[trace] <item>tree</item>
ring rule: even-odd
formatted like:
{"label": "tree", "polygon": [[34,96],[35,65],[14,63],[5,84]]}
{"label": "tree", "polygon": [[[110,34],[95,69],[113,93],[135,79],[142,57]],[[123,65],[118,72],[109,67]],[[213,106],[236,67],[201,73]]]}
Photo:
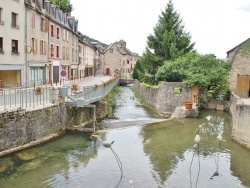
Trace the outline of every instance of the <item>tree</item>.
{"label": "tree", "polygon": [[142,69],[140,59],[138,59],[136,63],[133,71],[133,76],[132,74],[133,79],[135,79],[139,80],[139,73],[137,72],[141,71],[142,73]]}
{"label": "tree", "polygon": [[[181,57],[193,50],[194,43],[191,44],[191,38],[189,34],[184,31],[184,25],[182,24],[182,20],[179,15],[174,9],[173,5],[172,0],[170,0],[161,16],[159,16],[159,20],[154,29],[154,34],[150,34],[147,38],[147,46],[146,50],[142,56],[141,65],[144,70],[145,74],[143,75],[139,74],[139,78],[145,82],[149,84],[157,84],[158,82],[157,78],[160,78],[161,76],[156,77],[155,75],[160,67],[164,64],[164,61],[172,62],[179,57]],[[177,79],[178,75],[171,75]],[[183,79],[179,77],[176,81]],[[171,65],[169,65],[169,69],[170,67],[175,68]],[[167,68],[166,66],[163,68]],[[166,70],[162,72],[166,72]]]}
{"label": "tree", "polygon": [[59,5],[59,8],[65,13],[70,13],[72,11],[73,7],[71,3],[70,4],[70,0],[50,0],[50,2],[54,4]]}
{"label": "tree", "polygon": [[150,34],[147,38],[148,39],[147,44],[149,48],[154,50],[155,55],[162,57],[166,60],[175,60],[175,59],[184,55],[189,52],[193,49],[194,43],[191,44],[191,39],[190,34],[184,31],[184,26],[182,22],[182,20],[179,15],[174,9],[173,5],[172,0],[170,0],[161,16],[159,16],[159,20],[154,29],[154,35]]}
{"label": "tree", "polygon": [[218,59],[212,54],[201,55],[196,52],[191,52],[186,55],[177,59],[174,61],[165,61],[163,66],[159,68],[158,73],[157,71],[156,78],[159,80],[171,82],[177,81],[179,82],[183,82],[187,87],[191,87],[195,85],[199,85],[201,89],[202,88],[212,91],[215,98],[219,96],[224,95],[229,91],[229,86],[227,82],[228,75],[231,68],[231,63],[228,61],[222,61]]}
{"label": "tree", "polygon": [[158,56],[154,55],[148,48],[146,48],[146,52],[143,53],[143,55],[140,60],[141,65],[142,69],[143,70],[138,72],[139,76],[139,80],[142,82],[144,82],[150,84],[157,84],[158,82],[158,80],[156,80],[155,76],[159,67],[162,65],[163,59]]}

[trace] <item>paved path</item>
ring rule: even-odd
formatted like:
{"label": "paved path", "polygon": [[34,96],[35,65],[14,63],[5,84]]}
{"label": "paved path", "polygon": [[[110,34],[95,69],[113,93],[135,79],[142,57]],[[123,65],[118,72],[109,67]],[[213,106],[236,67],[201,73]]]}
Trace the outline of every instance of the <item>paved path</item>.
{"label": "paved path", "polygon": [[76,81],[65,81],[64,84],[62,83],[63,86],[70,86],[74,83],[78,83],[79,86],[92,86],[96,84],[99,84],[97,85],[101,84],[106,81],[110,79],[111,78],[113,77],[102,75],[96,75],[95,77],[91,77],[83,79],[84,80]]}

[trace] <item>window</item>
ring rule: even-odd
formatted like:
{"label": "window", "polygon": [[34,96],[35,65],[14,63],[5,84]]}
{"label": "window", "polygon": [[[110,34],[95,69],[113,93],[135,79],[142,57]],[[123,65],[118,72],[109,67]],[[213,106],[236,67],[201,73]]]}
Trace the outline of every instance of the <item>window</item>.
{"label": "window", "polygon": [[56,57],[59,57],[60,50],[58,45],[56,48]]}
{"label": "window", "polygon": [[41,30],[42,32],[46,32],[46,22],[45,18],[41,18]]}
{"label": "window", "polygon": [[65,29],[62,29],[63,35],[63,41],[65,41]]}
{"label": "window", "polygon": [[12,40],[12,53],[17,54],[19,54],[18,49],[18,40]]}
{"label": "window", "polygon": [[112,48],[108,51],[111,53],[113,53],[113,49]]}
{"label": "window", "polygon": [[4,23],[2,19],[2,14],[3,10],[0,6],[0,25],[3,25]]}
{"label": "window", "polygon": [[40,55],[46,55],[46,41],[42,40],[40,40]]}
{"label": "window", "polygon": [[3,50],[3,39],[4,38],[0,37],[0,53],[1,53],[5,52]]}
{"label": "window", "polygon": [[74,61],[74,49],[72,49],[72,61]]}
{"label": "window", "polygon": [[62,57],[64,61],[65,59],[65,47],[63,47],[62,50]]}
{"label": "window", "polygon": [[75,58],[77,63],[78,60],[77,55],[78,57],[78,53],[76,49],[75,55],[76,57]]}
{"label": "window", "polygon": [[32,39],[32,49],[34,54],[38,53],[37,52],[37,39],[33,38]]}
{"label": "window", "polygon": [[57,39],[61,38],[60,37],[60,30],[57,26]]}
{"label": "window", "polygon": [[127,60],[127,64],[129,64],[129,60]]}
{"label": "window", "polygon": [[11,26],[14,28],[19,28],[17,24],[17,14],[12,12],[12,21]]}
{"label": "window", "polygon": [[32,28],[35,28],[36,24],[36,16],[35,12],[32,12],[31,15],[31,24]]}
{"label": "window", "polygon": [[66,51],[66,59],[69,60],[69,48],[67,46]]}
{"label": "window", "polygon": [[55,26],[51,25],[51,37],[54,37],[54,27]]}
{"label": "window", "polygon": [[52,43],[50,46],[50,56],[53,57],[54,55],[54,47]]}

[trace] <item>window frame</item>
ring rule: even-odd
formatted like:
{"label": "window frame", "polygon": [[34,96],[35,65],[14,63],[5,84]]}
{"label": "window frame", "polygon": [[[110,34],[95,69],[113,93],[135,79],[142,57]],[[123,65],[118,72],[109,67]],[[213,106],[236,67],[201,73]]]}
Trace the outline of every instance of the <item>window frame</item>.
{"label": "window frame", "polygon": [[[12,39],[11,42],[11,50],[12,54],[19,54],[18,49],[18,40]],[[12,48],[14,47],[15,49]],[[14,42],[14,46],[13,45]]]}

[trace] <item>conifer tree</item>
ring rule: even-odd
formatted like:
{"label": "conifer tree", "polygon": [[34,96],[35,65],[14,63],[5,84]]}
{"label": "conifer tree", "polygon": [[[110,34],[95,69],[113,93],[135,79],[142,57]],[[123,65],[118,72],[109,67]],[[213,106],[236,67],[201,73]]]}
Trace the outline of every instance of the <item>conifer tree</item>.
{"label": "conifer tree", "polygon": [[155,27],[154,30],[154,34],[150,34],[147,39],[148,39],[147,44],[149,48],[154,50],[154,54],[156,55],[164,58],[164,60],[174,60],[179,57],[184,55],[189,52],[193,49],[194,43],[191,44],[191,37],[188,33],[184,31],[184,26],[182,22],[182,20],[179,15],[175,10],[173,6],[172,0],[169,0],[169,2],[166,7],[165,10],[159,18],[158,22]]}

